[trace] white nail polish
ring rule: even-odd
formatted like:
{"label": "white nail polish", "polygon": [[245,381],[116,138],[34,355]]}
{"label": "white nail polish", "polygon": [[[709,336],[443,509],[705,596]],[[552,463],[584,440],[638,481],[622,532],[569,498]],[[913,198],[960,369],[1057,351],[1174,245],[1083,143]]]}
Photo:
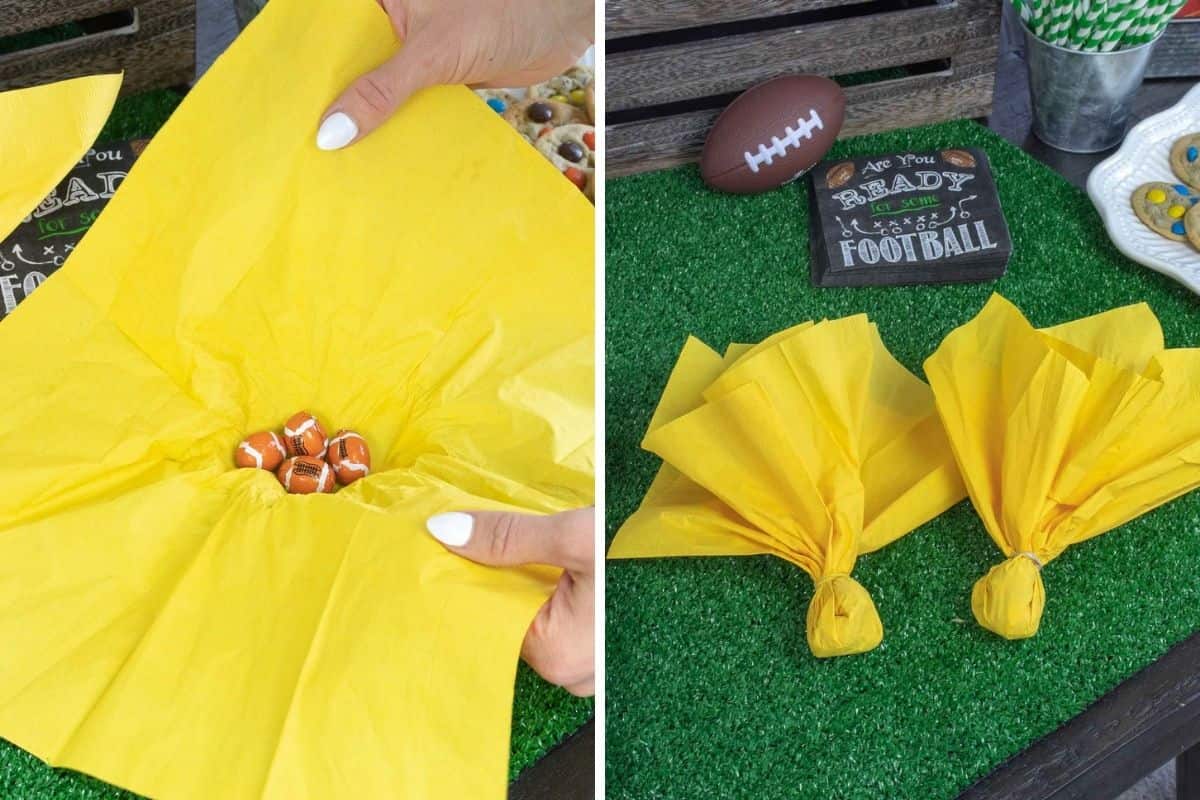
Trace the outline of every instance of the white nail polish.
{"label": "white nail polish", "polygon": [[358,127],[352,118],[343,112],[336,112],[328,117],[321,125],[317,137],[317,145],[319,149],[327,151],[341,149],[353,141],[358,134]]}
{"label": "white nail polish", "polygon": [[466,545],[470,540],[473,529],[474,520],[471,515],[459,512],[449,512],[436,515],[428,519],[426,525],[429,532],[433,537],[443,544],[452,547],[460,547]]}

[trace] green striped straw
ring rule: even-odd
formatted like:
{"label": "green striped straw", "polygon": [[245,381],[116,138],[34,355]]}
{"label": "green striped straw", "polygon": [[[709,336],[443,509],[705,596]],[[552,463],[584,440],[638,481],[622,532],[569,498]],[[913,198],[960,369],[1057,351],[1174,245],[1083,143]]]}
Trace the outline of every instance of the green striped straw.
{"label": "green striped straw", "polygon": [[1070,44],[1073,49],[1086,50],[1092,38],[1093,32],[1097,30],[1099,20],[1105,9],[1104,0],[1082,0],[1077,7],[1081,11],[1077,16],[1076,23],[1070,38]]}
{"label": "green striped straw", "polygon": [[1024,24],[1037,37],[1052,44],[1083,52],[1108,52],[1140,46],[1155,40],[1187,0],[1012,0]]}
{"label": "green striped straw", "polygon": [[1067,40],[1073,14],[1073,3],[1068,0],[1054,0],[1051,11],[1051,21],[1047,33],[1047,40],[1056,45],[1062,46],[1067,44]]}
{"label": "green striped straw", "polygon": [[1146,0],[1136,0],[1123,8],[1122,8],[1116,21],[1106,33],[1099,51],[1108,52],[1117,49],[1125,35],[1139,18],[1146,4]]}

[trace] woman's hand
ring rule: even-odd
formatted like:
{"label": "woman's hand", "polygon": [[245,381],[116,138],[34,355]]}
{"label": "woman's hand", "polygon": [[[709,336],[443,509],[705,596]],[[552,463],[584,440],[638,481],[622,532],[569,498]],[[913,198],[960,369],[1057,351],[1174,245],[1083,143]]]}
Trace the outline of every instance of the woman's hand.
{"label": "woman's hand", "polygon": [[428,531],[451,551],[481,564],[499,566],[542,564],[565,568],[554,593],[538,612],[525,636],[521,656],[543,678],[578,696],[591,696],[594,692],[594,626],[595,596],[594,508],[587,508],[549,516],[488,512],[461,513],[455,512],[436,515],[427,521]]}
{"label": "woman's hand", "polygon": [[592,41],[594,28],[593,0],[379,0],[403,45],[399,52],[390,60],[358,79],[325,111],[316,144],[323,150],[341,149],[371,133],[417,90],[439,84],[469,84],[477,86],[514,87],[530,85],[557,75],[575,63]]}

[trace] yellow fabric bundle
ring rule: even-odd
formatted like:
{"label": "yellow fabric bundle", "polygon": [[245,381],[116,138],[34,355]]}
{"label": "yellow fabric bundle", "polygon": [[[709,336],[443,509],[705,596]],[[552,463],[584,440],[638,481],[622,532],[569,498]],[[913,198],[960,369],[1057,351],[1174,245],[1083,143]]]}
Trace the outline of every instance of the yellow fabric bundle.
{"label": "yellow fabric bundle", "polygon": [[1012,640],[1032,636],[1038,629],[1045,597],[1040,569],[1072,545],[1110,530],[1200,485],[1200,350],[1165,350],[1159,323],[1146,304],[1133,305],[1039,331],[1009,302],[995,294],[975,319],[951,333],[924,365],[941,416],[972,501],[991,537],[1008,559],[975,583],[971,607],[982,626]]}
{"label": "yellow fabric bundle", "polygon": [[[313,142],[321,111],[354,78],[386,59],[397,47],[386,16],[373,0],[275,0],[194,89],[149,148],[68,262],[0,326],[0,487],[0,735],[41,757],[157,799],[502,798],[505,794],[513,684],[523,634],[560,574],[551,568],[489,569],[449,553],[423,531],[425,518],[448,509],[560,510],[591,503],[593,482],[592,210],[586,199],[465,87],[421,92],[377,133],[343,152],[320,153]],[[234,447],[247,432],[276,427],[300,408],[362,432],[373,448],[376,472],[333,495],[287,496],[270,472],[232,469]],[[0,95],[0,120],[37,120],[36,128],[3,125],[0,138],[36,131],[36,147],[56,150],[55,158],[26,163],[25,198],[3,202],[29,211],[80,154],[101,118],[79,104],[78,83]],[[102,78],[83,94],[111,99],[113,78]]]}
{"label": "yellow fabric bundle", "polygon": [[865,652],[882,641],[882,625],[870,596],[850,575],[858,555],[881,548],[945,510],[965,495],[936,414],[929,388],[895,361],[866,317],[862,315],[786,329],[756,346],[733,345],[723,358],[694,338],[686,342],[643,443],[665,461],[638,511],[620,529],[609,552],[610,558],[772,554],[796,564],[813,578],[817,586],[807,614],[807,637],[814,656],[825,657]]}
{"label": "yellow fabric bundle", "polygon": [[54,187],[95,141],[116,99],[121,83],[120,75],[103,75],[59,82],[51,88],[41,87],[10,91],[4,94],[4,110],[15,109],[21,113],[0,115],[0,164],[4,164],[4,180],[0,182],[0,238],[8,235]]}

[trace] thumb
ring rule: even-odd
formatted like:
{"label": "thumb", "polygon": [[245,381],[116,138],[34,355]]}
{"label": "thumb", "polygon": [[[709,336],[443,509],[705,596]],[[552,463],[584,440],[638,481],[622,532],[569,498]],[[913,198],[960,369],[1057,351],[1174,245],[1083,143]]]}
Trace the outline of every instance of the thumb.
{"label": "thumb", "polygon": [[354,81],[326,110],[317,134],[317,146],[322,150],[338,150],[365,137],[378,128],[415,92],[444,80],[437,55],[427,55],[416,47],[407,44],[388,61]]}
{"label": "thumb", "polygon": [[497,512],[451,512],[433,516],[426,522],[430,534],[449,549],[469,559],[485,565],[508,566],[535,564],[558,566],[573,572],[590,572],[593,560],[591,515],[586,512],[574,511],[550,516]]}

